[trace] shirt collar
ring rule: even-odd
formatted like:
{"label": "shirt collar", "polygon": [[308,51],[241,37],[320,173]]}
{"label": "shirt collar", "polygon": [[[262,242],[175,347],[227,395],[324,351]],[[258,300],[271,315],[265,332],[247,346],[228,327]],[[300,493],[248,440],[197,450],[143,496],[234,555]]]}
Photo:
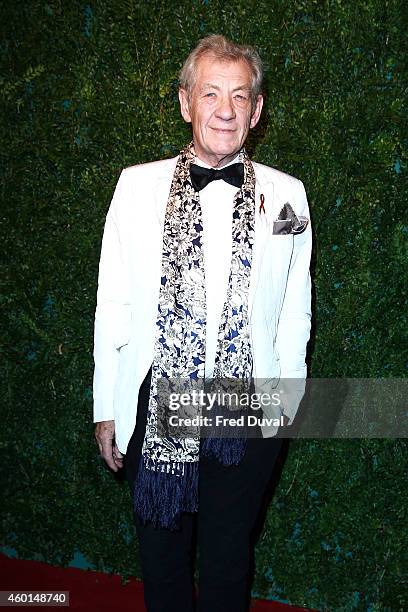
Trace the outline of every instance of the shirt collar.
{"label": "shirt collar", "polygon": [[[207,168],[211,168],[213,167],[209,165],[201,160],[199,157],[195,156],[195,158],[194,163],[202,167]],[[238,153],[234,159],[224,166],[222,167],[224,168],[233,164],[241,161],[240,158],[240,152],[238,152]]]}

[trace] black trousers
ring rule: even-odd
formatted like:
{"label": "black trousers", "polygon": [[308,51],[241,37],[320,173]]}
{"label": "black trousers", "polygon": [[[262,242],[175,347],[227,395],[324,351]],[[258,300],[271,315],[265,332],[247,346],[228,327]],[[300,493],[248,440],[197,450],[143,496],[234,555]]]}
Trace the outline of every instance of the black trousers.
{"label": "black trousers", "polygon": [[[146,607],[148,612],[191,612],[195,611],[193,573],[195,527],[199,554],[198,612],[246,612],[249,607],[251,584],[249,574],[253,550],[252,533],[267,485],[282,444],[282,438],[248,438],[245,456],[238,466],[224,466],[214,459],[200,458],[199,477],[199,513],[183,513],[179,532],[156,528],[150,523],[144,526],[134,513],[135,523],[139,544]],[[150,369],[139,391],[138,409],[136,426],[128,447],[124,462],[127,478],[132,489],[137,473],[145,431],[150,387],[151,373]]]}

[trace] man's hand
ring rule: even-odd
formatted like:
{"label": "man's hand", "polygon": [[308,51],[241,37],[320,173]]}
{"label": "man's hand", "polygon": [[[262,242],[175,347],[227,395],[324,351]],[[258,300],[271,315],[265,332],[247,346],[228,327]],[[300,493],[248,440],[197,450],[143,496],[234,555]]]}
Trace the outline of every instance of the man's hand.
{"label": "man's hand", "polygon": [[95,432],[95,436],[101,456],[112,470],[116,472],[123,467],[123,456],[114,442],[115,432],[115,423],[113,419],[109,421],[101,421],[96,424]]}

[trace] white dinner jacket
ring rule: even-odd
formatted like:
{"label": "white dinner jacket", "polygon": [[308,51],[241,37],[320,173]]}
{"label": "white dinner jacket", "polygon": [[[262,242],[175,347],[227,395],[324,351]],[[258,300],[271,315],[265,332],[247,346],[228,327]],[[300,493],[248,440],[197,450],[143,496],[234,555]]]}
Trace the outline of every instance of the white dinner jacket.
{"label": "white dinner jacket", "polygon": [[[123,454],[135,427],[139,389],[152,363],[161,272],[162,241],[165,211],[172,179],[178,157],[132,166],[123,170],[116,187],[106,219],[101,252],[95,320],[94,355],[94,422],[114,419],[116,442]],[[277,219],[282,206],[288,202],[298,216],[310,217],[305,190],[300,180],[270,167],[252,161],[256,178],[256,205],[255,235],[248,301],[253,359],[253,372],[256,390],[260,390],[264,381],[270,381],[282,391],[284,412],[292,422],[303,394],[306,375],[305,355],[310,333],[311,309],[311,284],[309,271],[312,240],[311,224],[300,234],[273,234],[273,221]],[[264,436],[276,435],[277,427],[271,427]],[[285,389],[286,379],[298,379],[289,386]],[[262,193],[264,197],[264,208],[260,207]]]}

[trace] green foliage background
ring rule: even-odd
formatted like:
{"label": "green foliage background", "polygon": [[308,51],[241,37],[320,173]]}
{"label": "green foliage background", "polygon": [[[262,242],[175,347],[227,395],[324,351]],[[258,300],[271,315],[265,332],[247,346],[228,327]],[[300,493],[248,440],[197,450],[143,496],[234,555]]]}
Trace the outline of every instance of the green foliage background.
{"label": "green foliage background", "polygon": [[[314,265],[315,330],[310,353],[310,374],[319,377],[406,377],[407,373],[407,82],[407,12],[404,0],[292,0],[239,0],[229,3],[216,0],[41,1],[9,2],[1,4],[2,179],[2,249],[5,260],[2,296],[2,542],[22,556],[67,565],[79,551],[93,567],[126,575],[139,573],[129,493],[124,482],[115,482],[97,458],[92,421],[92,339],[99,252],[104,218],[122,167],[176,154],[190,136],[178,112],[177,77],[182,61],[201,36],[213,32],[256,45],[265,61],[267,100],[262,126],[251,136],[250,151],[255,159],[300,177],[307,188],[315,234]],[[328,610],[398,610],[407,609],[407,443],[403,440],[293,441],[258,544],[254,594]]]}

